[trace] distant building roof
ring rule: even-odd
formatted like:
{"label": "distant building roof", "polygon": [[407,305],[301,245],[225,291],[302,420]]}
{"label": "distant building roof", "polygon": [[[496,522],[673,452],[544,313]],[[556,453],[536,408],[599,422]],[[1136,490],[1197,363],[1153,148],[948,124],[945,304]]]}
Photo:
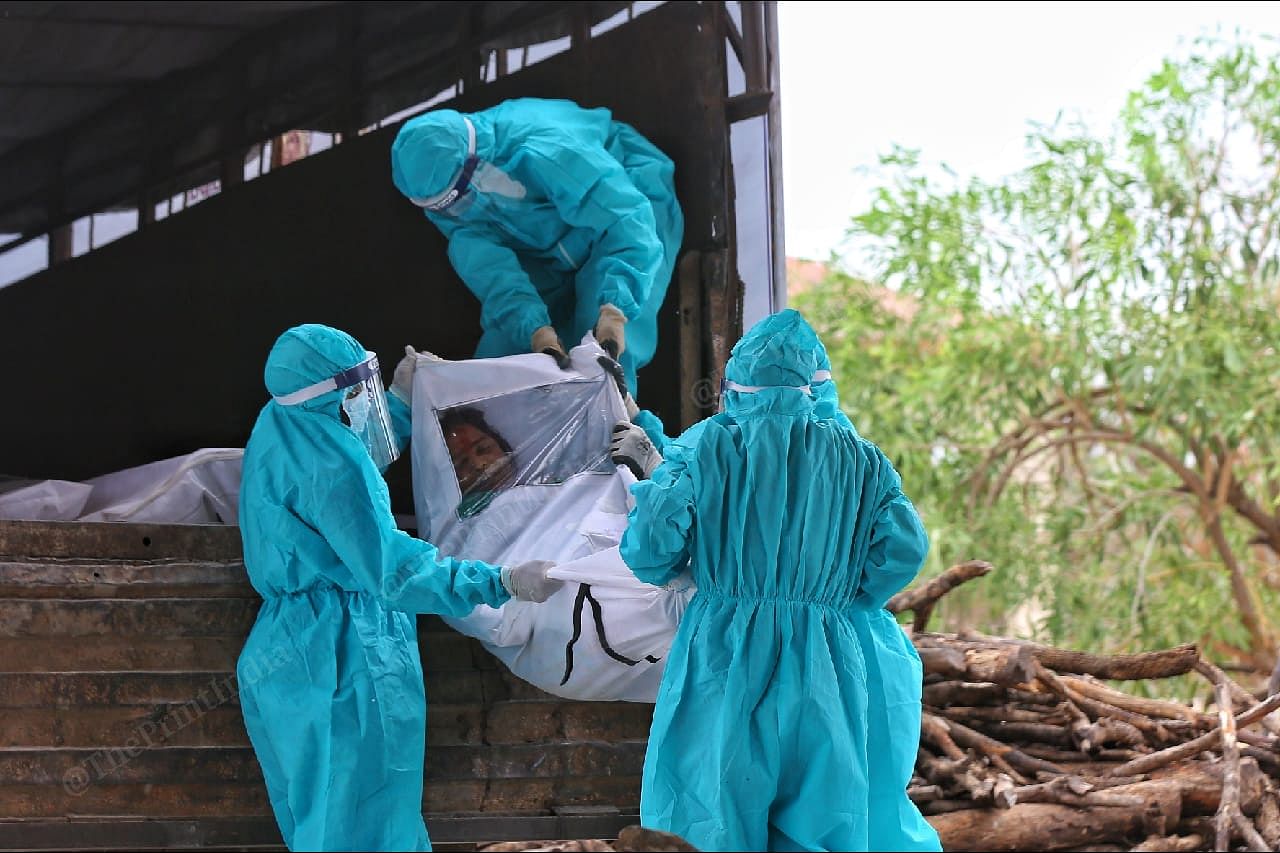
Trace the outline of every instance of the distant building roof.
{"label": "distant building roof", "polygon": [[[788,296],[793,297],[810,289],[837,271],[825,262],[789,257],[786,262]],[[875,294],[882,308],[902,320],[909,320],[914,316],[917,306],[916,300],[882,285],[864,282],[867,288]]]}
{"label": "distant building roof", "polygon": [[789,296],[804,292],[827,277],[831,271],[827,263],[799,258],[787,257],[786,262],[787,290]]}

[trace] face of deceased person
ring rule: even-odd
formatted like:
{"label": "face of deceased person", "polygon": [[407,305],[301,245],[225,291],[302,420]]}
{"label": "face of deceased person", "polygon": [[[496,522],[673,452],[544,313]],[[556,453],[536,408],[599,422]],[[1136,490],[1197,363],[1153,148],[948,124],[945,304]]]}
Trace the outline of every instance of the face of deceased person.
{"label": "face of deceased person", "polygon": [[465,494],[478,491],[494,491],[507,486],[514,477],[515,471],[512,455],[504,449],[495,435],[473,423],[462,422],[447,425],[444,431],[445,439],[461,490]]}

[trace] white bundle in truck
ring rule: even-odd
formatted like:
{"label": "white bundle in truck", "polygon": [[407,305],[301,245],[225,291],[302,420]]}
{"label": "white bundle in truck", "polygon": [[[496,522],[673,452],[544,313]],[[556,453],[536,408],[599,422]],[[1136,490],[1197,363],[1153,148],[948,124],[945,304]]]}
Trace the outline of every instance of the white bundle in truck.
{"label": "white bundle in truck", "polygon": [[103,521],[236,525],[243,448],[207,448],[193,453],[106,474],[82,483],[58,480],[0,480],[0,519],[44,521]]}
{"label": "white bundle in truck", "polygon": [[608,460],[612,426],[627,416],[614,380],[596,360],[605,354],[589,337],[571,352],[572,368],[562,371],[550,356],[535,354],[452,362],[420,356],[414,377],[412,461],[418,532],[448,555],[508,565],[536,559],[556,561],[564,586],[542,605],[513,600],[496,609],[481,605],[466,617],[446,620],[458,631],[478,639],[517,676],[546,691],[570,699],[654,702],[667,653],[683,610],[695,590],[686,575],[661,588],[639,582],[621,560],[618,549],[629,512],[631,473]]}

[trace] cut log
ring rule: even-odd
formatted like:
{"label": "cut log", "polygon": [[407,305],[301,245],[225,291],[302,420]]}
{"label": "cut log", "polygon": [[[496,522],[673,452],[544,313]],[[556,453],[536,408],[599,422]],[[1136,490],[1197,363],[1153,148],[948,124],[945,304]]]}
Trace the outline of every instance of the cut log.
{"label": "cut log", "polygon": [[1182,835],[1197,835],[1204,839],[1206,847],[1211,846],[1215,828],[1213,817],[1200,817],[1185,818],[1176,830]]}
{"label": "cut log", "polygon": [[[1083,793],[1089,790],[1102,790],[1148,781],[1149,777],[1145,776],[1115,777],[1101,776],[1074,773],[1069,777],[1054,777],[1049,774],[1037,774],[1037,777],[1049,781],[1060,778],[1068,780],[1074,786],[1070,789],[1077,793]],[[1077,790],[1077,786],[1084,786],[1084,791]]]}
{"label": "cut log", "polygon": [[1255,821],[1259,831],[1269,848],[1275,850],[1280,848],[1280,796],[1268,791],[1260,805]]}
{"label": "cut log", "polygon": [[1098,655],[1039,646],[1034,647],[1036,656],[1042,663],[1058,672],[1088,674],[1104,680],[1139,680],[1174,677],[1190,671],[1199,657],[1197,647],[1193,644],[1186,644],[1173,649],[1127,655]]}
{"label": "cut log", "polygon": [[965,759],[965,754],[954,741],[950,734],[950,728],[946,721],[932,714],[923,713],[921,724],[921,733],[923,738],[937,746],[946,757],[958,761]]}
{"label": "cut log", "polygon": [[[1007,702],[1033,706],[1042,705],[1054,705],[1059,701],[1053,694],[1008,688],[995,684],[978,684],[949,681],[923,685],[923,700],[925,704],[935,707],[945,707],[949,705],[977,705],[1001,702]],[[928,646],[918,646],[917,650],[923,655],[924,650]]]}
{"label": "cut log", "polygon": [[927,675],[975,683],[992,683],[1008,687],[1024,684],[1031,680],[1035,658],[1026,647],[1010,644],[966,648],[962,649],[940,644],[921,644],[917,648]]}
{"label": "cut log", "polygon": [[1269,847],[1252,822],[1236,810],[1232,815],[1233,826],[1236,831],[1244,840],[1252,853],[1274,853],[1273,848]]}
{"label": "cut log", "polygon": [[1031,649],[1036,658],[1047,667],[1059,673],[1088,674],[1104,680],[1140,680],[1175,677],[1191,671],[1200,659],[1195,644],[1186,644],[1170,649],[1134,654],[1102,655],[1050,647],[1022,640],[989,637],[975,632],[967,632],[954,638],[960,643],[987,644],[1019,644]]}
{"label": "cut log", "polygon": [[[942,791],[954,795],[964,795],[972,805],[987,804],[991,800],[997,781],[992,775],[976,765],[970,757],[962,755],[961,759],[938,758],[926,755],[922,760],[922,768],[929,781]],[[934,799],[941,800],[943,795]]]}
{"label": "cut log", "polygon": [[[1073,721],[1072,732],[1084,751],[1094,751],[1084,744],[1092,744],[1098,749],[1106,742],[1115,742],[1114,737],[1121,736],[1120,742],[1135,746],[1142,746],[1146,742],[1141,733],[1149,734],[1158,743],[1168,743],[1175,740],[1174,736],[1158,722],[1108,703],[1091,698],[1073,690],[1065,680],[1037,661],[1036,676],[1045,686],[1066,700],[1068,712],[1078,718],[1080,713],[1076,708],[1082,709],[1102,725],[1095,727],[1084,725],[1077,719]],[[1125,730],[1121,727],[1102,724],[1102,720],[1115,721],[1136,730],[1140,733],[1136,739],[1126,734],[1121,735]]]}
{"label": "cut log", "polygon": [[929,675],[938,675],[950,679],[964,679],[966,671],[966,663],[964,654],[961,650],[939,647],[921,647],[917,650],[920,656],[925,673]]}
{"label": "cut log", "polygon": [[[1220,806],[1223,787],[1223,766],[1221,762],[1196,761],[1160,769],[1151,775],[1152,781],[1159,781],[1177,788],[1181,795],[1184,815],[1193,816],[1215,815]],[[1239,801],[1241,809],[1246,815],[1255,815],[1261,806],[1266,790],[1266,776],[1251,759],[1244,758],[1240,763],[1240,786]]]}
{"label": "cut log", "polygon": [[1271,750],[1248,746],[1241,746],[1240,751],[1242,756],[1247,756],[1252,758],[1275,777],[1280,778],[1280,756]]}
{"label": "cut log", "polygon": [[[1130,775],[1147,772],[1217,747],[1221,740],[1222,730],[1220,726],[1212,731],[1191,741],[1133,760],[1112,771],[1116,775]],[[1276,694],[1264,702],[1235,717],[1234,722],[1238,728],[1253,724],[1280,707],[1280,694]]]}
{"label": "cut log", "polygon": [[1060,725],[1018,722],[1002,723],[983,720],[968,720],[961,718],[955,718],[948,715],[948,719],[955,719],[1007,743],[1012,742],[1054,746],[1068,748],[1072,747],[1074,743],[1068,731]]}
{"label": "cut log", "polygon": [[1066,718],[1058,709],[1046,708],[1031,710],[1018,708],[1005,704],[992,707],[964,706],[950,706],[939,709],[946,717],[962,720],[980,720],[1004,723],[1021,722],[1037,724],[1050,724],[1054,722],[1064,722]]}
{"label": "cut log", "polygon": [[[1006,689],[997,684],[972,684],[950,681],[945,682],[924,685],[922,698],[925,705],[941,708],[953,705],[961,705],[972,706],[1006,702]],[[917,650],[921,655],[923,661],[925,648],[917,646]]]}
{"label": "cut log", "polygon": [[[1086,762],[1098,772],[1102,772],[1108,765],[1095,761],[1090,761],[1090,757],[1077,751],[1064,749],[1060,747],[1048,746],[1041,744],[1028,744],[1019,747],[1026,754],[1052,763],[1065,772],[1072,772],[1071,763]],[[1070,739],[1069,733],[1066,739]]]}
{"label": "cut log", "polygon": [[1199,725],[1207,715],[1201,715],[1190,707],[1176,703],[1131,696],[1089,679],[1076,676],[1062,676],[1062,681],[1070,688],[1081,695],[1154,719],[1181,719],[1193,724]]}
{"label": "cut log", "polygon": [[1270,735],[1248,731],[1238,731],[1237,736],[1241,743],[1248,744],[1257,748],[1271,752],[1280,757],[1280,739]]}
{"label": "cut log", "polygon": [[672,834],[635,825],[623,828],[613,848],[621,853],[631,853],[631,851],[654,851],[654,853],[697,853],[698,849],[679,836]]}
{"label": "cut log", "polygon": [[1015,789],[1013,793],[1015,801],[1019,803],[1053,803],[1084,808],[1095,806],[1132,806],[1145,807],[1146,801],[1140,796],[1122,793],[1116,794],[1091,790],[1093,786],[1078,777],[1067,776],[1055,779],[1049,782]]}
{"label": "cut log", "polygon": [[989,682],[1011,687],[1030,682],[1034,674],[1035,658],[1028,648],[1011,644],[985,648],[967,649],[964,653],[966,680],[972,682]]}
{"label": "cut log", "polygon": [[[1241,687],[1222,670],[1211,662],[1202,659],[1197,662],[1195,669],[1216,686],[1220,684],[1227,687],[1234,703],[1238,703],[1242,708],[1253,708],[1260,702],[1257,698]],[[1262,725],[1273,734],[1280,734],[1280,715],[1273,715],[1262,719]],[[1268,692],[1274,694],[1279,691],[1271,690]]]}
{"label": "cut log", "polygon": [[1192,834],[1185,836],[1176,835],[1160,837],[1154,836],[1131,849],[1131,853],[1189,853],[1200,850],[1204,844],[1204,840],[1200,835]]}
{"label": "cut log", "polygon": [[1021,783],[1026,782],[1018,771],[1023,771],[1032,774],[1040,770],[1062,773],[1061,769],[1050,763],[1027,755],[1013,747],[999,742],[959,723],[954,722],[946,723],[935,717],[948,728],[951,737],[957,744],[977,750],[988,758],[1011,777]]}
{"label": "cut log", "polygon": [[1229,849],[1235,816],[1239,813],[1240,780],[1239,775],[1239,757],[1234,712],[1229,690],[1226,684],[1221,681],[1214,687],[1219,710],[1222,745],[1224,760],[1224,779],[1220,804],[1216,816],[1215,839],[1215,852],[1226,853]]}
{"label": "cut log", "polygon": [[1177,791],[1151,789],[1144,793],[1138,805],[1113,806],[1083,809],[1054,804],[1020,803],[1008,809],[984,808],[966,810],[932,816],[929,823],[938,831],[943,849],[949,851],[969,851],[1078,850],[1087,845],[1115,843],[1146,837],[1146,802],[1154,800],[1171,825],[1176,825],[1180,807]]}
{"label": "cut log", "polygon": [[1012,778],[1005,774],[1001,773],[997,777],[992,793],[993,804],[998,808],[1010,808],[1018,801],[1015,793],[1016,787]]}
{"label": "cut log", "polygon": [[1141,750],[1146,747],[1146,739],[1142,731],[1128,722],[1104,717],[1098,720],[1095,724],[1099,741],[1104,744],[1132,746]]}
{"label": "cut log", "polygon": [[978,810],[982,808],[981,805],[970,800],[940,800],[924,804],[921,808],[921,813],[927,817],[937,815],[941,815],[964,811]]}
{"label": "cut log", "polygon": [[918,805],[929,802],[940,800],[943,798],[943,791],[939,785],[919,785],[907,788],[908,797]]}

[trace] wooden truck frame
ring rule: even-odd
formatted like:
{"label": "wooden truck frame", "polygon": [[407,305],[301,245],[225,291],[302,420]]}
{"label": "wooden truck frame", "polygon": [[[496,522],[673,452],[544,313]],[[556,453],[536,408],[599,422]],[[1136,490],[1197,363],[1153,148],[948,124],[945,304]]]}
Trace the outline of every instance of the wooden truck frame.
{"label": "wooden truck frame", "polygon": [[[467,111],[519,96],[561,97],[611,109],[673,157],[686,225],[682,254],[661,313],[659,353],[639,377],[641,401],[674,429],[710,414],[716,380],[744,325],[782,306],[784,298],[776,8],[765,2],[520,2],[99,4],[0,3],[0,46],[22,44],[31,58],[20,83],[0,93],[7,133],[0,144],[0,235],[0,270],[13,252],[41,247],[44,270],[0,289],[0,355],[15,373],[0,449],[0,473],[28,478],[78,480],[207,447],[242,447],[265,396],[260,371],[278,333],[299,322],[329,322],[388,355],[413,342],[450,358],[468,358],[479,335],[479,306],[448,265],[443,239],[390,184],[389,146],[406,112],[428,99]],[[236,527],[4,521],[0,523],[0,849],[274,846],[281,843],[235,698],[234,663],[260,602],[245,576]],[[563,702],[516,680],[475,642],[424,616],[419,629],[430,709],[424,809],[436,847],[525,838],[608,837],[635,818],[650,708],[640,704]],[[246,157],[265,164],[264,143],[298,127],[335,135],[332,149],[246,178]],[[102,247],[81,234],[99,213],[138,211],[135,232]],[[397,513],[413,512],[407,463],[388,476]]]}

